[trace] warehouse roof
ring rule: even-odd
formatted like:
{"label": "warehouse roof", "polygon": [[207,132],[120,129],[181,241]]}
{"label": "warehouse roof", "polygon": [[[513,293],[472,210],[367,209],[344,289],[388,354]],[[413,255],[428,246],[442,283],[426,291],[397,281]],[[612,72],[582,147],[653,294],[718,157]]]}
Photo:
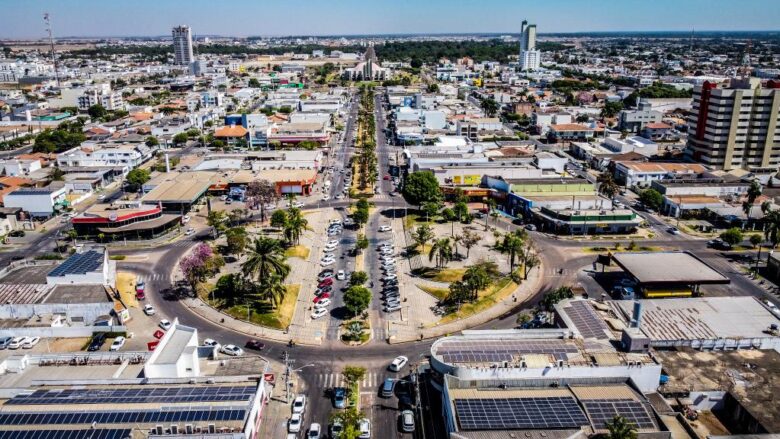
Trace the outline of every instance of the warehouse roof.
{"label": "warehouse roof", "polygon": [[690,253],[686,252],[668,251],[670,252],[633,252],[617,253],[612,256],[613,260],[625,271],[635,278],[640,284],[725,284],[730,283],[729,279]]}

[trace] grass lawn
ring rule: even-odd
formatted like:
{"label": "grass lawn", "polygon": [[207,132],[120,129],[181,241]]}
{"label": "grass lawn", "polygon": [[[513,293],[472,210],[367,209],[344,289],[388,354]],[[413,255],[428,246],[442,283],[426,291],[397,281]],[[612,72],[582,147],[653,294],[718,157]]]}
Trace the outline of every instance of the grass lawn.
{"label": "grass lawn", "polygon": [[423,267],[423,268],[416,270],[414,274],[423,278],[439,282],[450,283],[461,280],[467,268],[447,268],[439,269],[431,267]]}
{"label": "grass lawn", "polygon": [[404,224],[406,229],[412,229],[418,225],[427,224],[431,224],[431,221],[425,221],[425,215],[420,215],[416,213],[408,213],[404,218]]}
{"label": "grass lawn", "polygon": [[479,298],[473,303],[463,304],[458,311],[445,316],[437,323],[444,324],[461,319],[483,311],[500,302],[514,292],[518,285],[508,276],[498,280],[495,284],[479,294]]}
{"label": "grass lawn", "polygon": [[296,257],[305,260],[307,260],[310,254],[310,249],[307,247],[302,245],[299,245],[288,248],[285,252],[285,257]]}
{"label": "grass lawn", "polygon": [[433,296],[439,300],[444,300],[449,293],[449,288],[441,288],[433,287],[425,285],[419,285],[418,283],[417,287],[429,294]]}
{"label": "grass lawn", "polygon": [[[256,309],[251,309],[251,323],[278,329],[284,329],[288,327],[294,314],[301,285],[297,284],[286,285],[287,292],[281,304],[274,310],[269,305],[265,312],[261,312]],[[234,318],[245,321],[247,318],[247,307],[243,305],[237,305],[230,308],[220,310],[228,314]]]}

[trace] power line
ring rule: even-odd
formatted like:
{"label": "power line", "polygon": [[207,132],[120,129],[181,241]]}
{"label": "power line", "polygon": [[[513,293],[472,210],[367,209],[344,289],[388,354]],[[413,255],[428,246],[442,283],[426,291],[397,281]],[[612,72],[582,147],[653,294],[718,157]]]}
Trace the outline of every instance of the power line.
{"label": "power line", "polygon": [[50,14],[46,11],[43,16],[47,31],[49,39],[51,56],[54,67],[55,78],[58,87],[60,87],[60,82],[58,74],[58,67],[57,60],[55,54],[55,50],[50,19]]}

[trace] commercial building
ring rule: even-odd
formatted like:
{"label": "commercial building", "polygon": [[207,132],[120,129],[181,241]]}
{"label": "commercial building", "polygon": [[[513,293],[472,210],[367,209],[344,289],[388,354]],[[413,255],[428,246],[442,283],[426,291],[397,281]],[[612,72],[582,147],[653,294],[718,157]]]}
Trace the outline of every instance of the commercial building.
{"label": "commercial building", "polygon": [[699,294],[702,285],[708,285],[729,284],[731,280],[689,252],[671,251],[664,252],[629,252],[615,253],[611,259],[624,271],[626,275],[636,283],[638,289],[644,297],[651,298],[655,297],[688,296]]}
{"label": "commercial building", "polygon": [[617,182],[628,187],[639,186],[648,186],[653,182],[657,180],[685,178],[695,178],[700,175],[705,173],[708,169],[701,164],[685,163],[653,162],[615,161],[614,175]]}
{"label": "commercial building", "polygon": [[172,29],[173,44],[175,61],[175,65],[188,66],[194,61],[193,50],[193,44],[190,26],[182,25],[181,26],[177,26]]}
{"label": "commercial building", "polygon": [[163,213],[162,208],[158,206],[144,204],[127,207],[116,207],[105,204],[96,204],[70,220],[74,228],[80,237],[95,239],[101,235],[108,240],[135,239],[151,239],[161,235],[181,225],[181,214]]}
{"label": "commercial building", "polygon": [[652,105],[648,102],[644,101],[640,101],[636,110],[621,110],[618,114],[618,129],[634,133],[638,133],[644,129],[649,124],[662,122],[663,114],[659,111],[652,110]]}
{"label": "commercial building", "polygon": [[541,52],[536,49],[536,24],[529,24],[524,19],[521,26],[520,45],[519,57],[521,70],[526,71],[538,70],[541,64]]}
{"label": "commercial building", "polygon": [[558,124],[550,125],[550,129],[548,136],[552,141],[559,142],[563,142],[584,141],[594,137],[596,133],[604,130],[600,128],[595,128],[580,124],[570,123],[568,124]]}
{"label": "commercial building", "polygon": [[757,78],[733,79],[726,85],[705,81],[702,85],[694,87],[694,100],[692,112],[688,120],[688,137],[686,156],[691,159],[715,168],[728,170],[739,168],[755,171],[766,169],[776,170],[780,165],[780,82],[771,80],[762,85],[761,80]]}
{"label": "commercial building", "polygon": [[56,159],[58,167],[102,168],[106,167],[117,168],[122,168],[124,174],[152,158],[152,151],[144,142],[134,143],[100,143],[86,142],[79,146],[58,154]]}
{"label": "commercial building", "polygon": [[67,192],[63,183],[55,184],[56,182],[46,187],[40,188],[18,188],[3,197],[3,205],[10,208],[16,207],[20,208],[31,216],[37,218],[46,218],[50,217],[59,210],[69,205],[69,203],[66,198]]}

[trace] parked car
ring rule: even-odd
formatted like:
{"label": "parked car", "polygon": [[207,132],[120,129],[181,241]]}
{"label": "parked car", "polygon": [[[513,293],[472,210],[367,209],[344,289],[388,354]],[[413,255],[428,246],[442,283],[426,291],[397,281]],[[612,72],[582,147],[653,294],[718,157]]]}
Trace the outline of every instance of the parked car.
{"label": "parked car", "polygon": [[336,277],[337,280],[345,280],[346,278],[346,274],[344,270],[338,270]]}
{"label": "parked car", "polygon": [[311,314],[311,318],[314,320],[318,319],[326,315],[327,315],[328,311],[326,308],[314,308],[314,309]]}
{"label": "parked car", "polygon": [[338,439],[341,435],[343,431],[343,424],[340,418],[335,418],[331,421],[330,430],[330,437],[333,439]]}
{"label": "parked car", "polygon": [[110,351],[119,351],[124,345],[126,341],[125,337],[121,336],[115,338],[110,347]]}
{"label": "parked car", "polygon": [[300,414],[304,413],[306,405],[306,396],[304,395],[300,395],[296,396],[292,404],[292,413],[296,413]]}
{"label": "parked car", "polygon": [[293,413],[288,421],[288,431],[291,433],[297,433],[301,431],[302,425],[302,415],[299,413]]}
{"label": "parked car", "polygon": [[154,307],[150,304],[146,304],[143,309],[145,314],[148,316],[150,316],[155,315],[156,311]]}
{"label": "parked car", "polygon": [[533,231],[537,231],[537,227],[533,224],[527,224],[525,227],[526,230]]}
{"label": "parked car", "polygon": [[393,390],[395,386],[396,380],[388,377],[384,381],[379,395],[385,398],[393,397]]}
{"label": "parked car", "polygon": [[40,337],[35,336],[37,337],[26,337],[21,346],[24,349],[30,349],[32,348],[39,343],[40,339]]}
{"label": "parked car", "polygon": [[411,410],[404,410],[401,414],[401,427],[404,432],[410,433],[414,432],[415,428],[415,424],[414,415]]}
{"label": "parked car", "polygon": [[219,351],[227,355],[234,356],[240,356],[244,354],[243,350],[237,346],[232,344],[227,344],[229,345],[224,345]]}
{"label": "parked car", "polygon": [[161,329],[166,330],[166,331],[172,327],[172,323],[168,320],[166,319],[164,319],[160,321],[158,325]]}
{"label": "parked car", "polygon": [[669,227],[667,230],[668,233],[675,235],[679,235],[680,233],[680,231],[675,227]]}
{"label": "parked car", "polygon": [[317,308],[327,308],[331,303],[331,299],[327,298],[325,298],[315,303],[314,307]]}
{"label": "parked car", "polygon": [[0,337],[0,349],[6,349],[9,347],[8,346],[13,339],[13,337]]}
{"label": "parked car", "polygon": [[259,351],[263,350],[265,346],[264,343],[260,342],[259,340],[251,339],[246,342],[245,347],[251,349]]}
{"label": "parked car", "polygon": [[383,225],[379,227],[378,231],[381,232],[387,232],[391,231],[391,227],[387,225]]}
{"label": "parked car", "polygon": [[8,349],[15,350],[21,348],[22,344],[26,341],[26,337],[15,337],[9,342],[8,347]]}
{"label": "parked car", "polygon": [[396,304],[398,305],[387,305],[383,308],[384,312],[388,313],[395,312],[401,310],[401,308],[400,304]]}
{"label": "parked car", "polygon": [[106,338],[106,333],[99,333],[94,335],[87,349],[87,350],[91,352],[98,351],[102,347],[105,342]]}
{"label": "parked car", "polygon": [[213,339],[208,338],[203,341],[203,346],[213,347],[218,348],[221,346],[220,343]]}
{"label": "parked car", "polygon": [[306,439],[321,439],[321,427],[319,423],[312,423],[309,428],[308,432],[306,436]]}
{"label": "parked car", "polygon": [[324,287],[327,286],[332,286],[333,282],[333,278],[329,277],[324,279],[318,283],[318,288]]}
{"label": "parked car", "polygon": [[366,418],[362,418],[358,423],[358,427],[359,439],[371,439],[371,425],[370,421]]}
{"label": "parked car", "polygon": [[346,408],[347,400],[346,393],[346,389],[342,387],[335,387],[333,393],[333,404],[335,408],[340,409]]}

